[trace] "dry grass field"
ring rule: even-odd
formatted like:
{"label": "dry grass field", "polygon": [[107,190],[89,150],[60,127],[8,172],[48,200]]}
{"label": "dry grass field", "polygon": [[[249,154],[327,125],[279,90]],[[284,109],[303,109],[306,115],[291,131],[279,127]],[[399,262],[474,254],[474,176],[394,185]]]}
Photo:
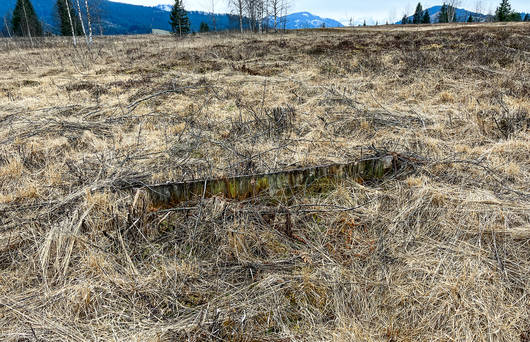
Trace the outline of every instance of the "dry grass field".
{"label": "dry grass field", "polygon": [[[27,42],[0,39],[0,341],[530,341],[530,24],[505,25],[434,26],[420,31],[414,27],[396,27],[301,31],[280,35],[199,35],[180,40],[160,36],[98,37],[91,49],[72,47],[68,39],[49,38],[32,46]],[[408,167],[377,182],[328,181],[288,197],[269,198],[262,196],[238,202],[218,197],[191,200],[168,209],[155,209],[146,198],[143,185],[282,170],[336,162],[347,162],[378,153],[393,153],[407,162]]]}

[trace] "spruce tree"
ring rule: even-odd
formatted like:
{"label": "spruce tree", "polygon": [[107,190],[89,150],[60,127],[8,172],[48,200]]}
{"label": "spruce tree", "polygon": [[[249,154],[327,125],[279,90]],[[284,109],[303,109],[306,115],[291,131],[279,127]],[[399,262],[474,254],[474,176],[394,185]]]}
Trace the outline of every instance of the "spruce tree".
{"label": "spruce tree", "polygon": [[468,23],[472,23],[474,21],[472,15],[470,14],[467,21]]}
{"label": "spruce tree", "polygon": [[405,14],[402,19],[401,22],[401,24],[408,24],[408,18],[406,14]]}
{"label": "spruce tree", "polygon": [[203,32],[209,32],[210,28],[209,30],[209,25],[207,23],[203,22],[201,22],[199,32],[205,33]]}
{"label": "spruce tree", "polygon": [[184,8],[181,0],[175,0],[175,4],[174,4],[170,13],[170,20],[169,22],[172,28],[172,32],[181,36],[190,32],[190,25],[187,13]]}
{"label": "spruce tree", "polygon": [[421,3],[418,3],[414,14],[413,17],[413,24],[419,24],[421,23],[422,15],[423,11]]}
{"label": "spruce tree", "polygon": [[524,18],[525,23],[526,22],[530,21],[530,15],[527,13]]}
{"label": "spruce tree", "polygon": [[510,6],[509,0],[502,0],[499,6],[496,10],[495,15],[495,19],[502,22],[504,21],[508,21],[509,17],[512,12],[511,5]]}
{"label": "spruce tree", "polygon": [[33,6],[30,0],[17,0],[13,13],[12,20],[12,31],[15,36],[31,36],[29,37],[42,36],[43,32],[42,26],[36,14]]}
{"label": "spruce tree", "polygon": [[[72,36],[72,29],[70,23],[70,18],[71,16],[74,28],[75,35],[81,35],[82,33],[81,22],[77,15],[72,3],[71,0],[61,0],[57,0],[56,5],[57,14],[59,23],[60,32],[62,36]],[[68,10],[65,1],[67,1],[70,9],[70,17],[68,14]]]}
{"label": "spruce tree", "polygon": [[425,10],[423,15],[421,23],[424,24],[430,24],[431,22],[430,15],[428,11],[429,10]]}
{"label": "spruce tree", "polygon": [[522,20],[521,15],[520,13],[516,12],[511,12],[508,16],[507,21],[511,21],[518,22]]}
{"label": "spruce tree", "polygon": [[446,4],[444,3],[441,8],[439,13],[438,18],[439,23],[448,23],[449,21],[448,12],[448,8]]}

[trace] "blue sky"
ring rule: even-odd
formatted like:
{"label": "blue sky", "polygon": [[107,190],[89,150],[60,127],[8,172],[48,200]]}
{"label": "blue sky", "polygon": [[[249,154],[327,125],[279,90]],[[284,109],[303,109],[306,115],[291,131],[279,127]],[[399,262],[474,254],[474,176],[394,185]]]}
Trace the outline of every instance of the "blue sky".
{"label": "blue sky", "polygon": [[[349,18],[353,17],[356,23],[365,20],[372,22],[379,21],[381,24],[387,21],[391,22],[400,20],[404,13],[411,14],[414,10],[418,0],[333,0],[328,1],[316,0],[289,0],[291,4],[289,13],[307,11],[319,16],[332,18],[340,21],[344,23],[348,22]],[[183,0],[187,10],[195,10],[210,11],[212,6],[212,1],[214,4],[215,12],[227,12],[226,0]],[[481,3],[483,13],[494,12],[501,0],[462,0],[459,7],[469,9],[474,11],[477,7],[477,3]],[[175,1],[169,0],[113,0],[111,1],[122,2],[140,5],[151,6],[159,4],[171,4]],[[530,12],[530,0],[512,0],[511,3],[514,10],[525,12]],[[443,0],[433,1],[421,1],[424,8],[441,4]]]}

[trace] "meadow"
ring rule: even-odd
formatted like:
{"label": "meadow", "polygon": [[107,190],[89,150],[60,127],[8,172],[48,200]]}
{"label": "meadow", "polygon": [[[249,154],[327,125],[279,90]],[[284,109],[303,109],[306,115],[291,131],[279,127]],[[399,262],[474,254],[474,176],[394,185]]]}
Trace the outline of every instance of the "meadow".
{"label": "meadow", "polygon": [[[280,34],[204,34],[178,39],[162,36],[98,36],[90,48],[81,42],[76,49],[66,36],[33,41],[0,39],[0,341],[530,341],[530,23],[504,24],[462,24],[301,30]],[[237,201],[219,196],[196,198],[164,208],[153,206],[147,194],[152,184],[271,172],[335,163],[343,163],[383,154],[395,156],[407,166],[378,180],[322,180],[289,196],[257,196]]]}

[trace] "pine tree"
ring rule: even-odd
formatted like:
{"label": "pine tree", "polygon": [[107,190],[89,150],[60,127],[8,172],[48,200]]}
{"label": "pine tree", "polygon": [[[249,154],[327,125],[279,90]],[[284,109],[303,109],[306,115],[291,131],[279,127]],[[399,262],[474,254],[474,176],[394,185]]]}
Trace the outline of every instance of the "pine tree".
{"label": "pine tree", "polygon": [[201,22],[199,31],[202,33],[207,32],[209,32],[210,31],[209,26],[207,23],[203,22]]}
{"label": "pine tree", "polygon": [[511,12],[508,16],[507,21],[511,21],[518,22],[522,20],[521,15],[520,13],[516,12]]}
{"label": "pine tree", "polygon": [[170,14],[170,20],[169,22],[172,28],[172,32],[181,36],[190,32],[190,25],[187,13],[184,8],[181,0],[175,0],[175,4],[174,4]]}
{"label": "pine tree", "polygon": [[15,8],[13,12],[12,23],[12,31],[15,36],[30,36],[28,37],[43,36],[43,31],[42,26],[36,14],[33,6],[30,0],[17,0]]}
{"label": "pine tree", "polygon": [[438,22],[441,23],[447,23],[449,22],[448,11],[448,6],[444,3],[441,8],[438,17]]}
{"label": "pine tree", "polygon": [[[72,31],[70,23],[70,18],[71,17],[74,27],[74,31],[77,36],[82,34],[81,22],[78,17],[71,1],[69,0],[57,0],[56,7],[59,24],[60,32],[62,36],[72,36]],[[70,16],[68,14],[67,6],[65,1],[68,1],[68,5],[70,9]]]}
{"label": "pine tree", "polygon": [[526,22],[530,21],[530,15],[527,13],[524,18],[525,23]]}
{"label": "pine tree", "polygon": [[363,23],[363,26],[366,26],[366,19]]}
{"label": "pine tree", "polygon": [[429,10],[425,10],[421,21],[422,24],[430,24],[431,22],[430,15],[428,11]]}
{"label": "pine tree", "polygon": [[421,23],[422,15],[423,11],[421,3],[418,3],[414,14],[413,17],[413,24],[419,24]]}
{"label": "pine tree", "polygon": [[472,23],[474,21],[472,15],[469,15],[467,22],[470,23]]}
{"label": "pine tree", "polygon": [[502,0],[500,5],[499,6],[496,10],[495,15],[495,19],[502,22],[504,21],[508,21],[509,17],[512,12],[511,6],[509,2],[509,0]]}
{"label": "pine tree", "polygon": [[402,19],[401,22],[401,24],[408,24],[408,18],[406,14],[405,14]]}

